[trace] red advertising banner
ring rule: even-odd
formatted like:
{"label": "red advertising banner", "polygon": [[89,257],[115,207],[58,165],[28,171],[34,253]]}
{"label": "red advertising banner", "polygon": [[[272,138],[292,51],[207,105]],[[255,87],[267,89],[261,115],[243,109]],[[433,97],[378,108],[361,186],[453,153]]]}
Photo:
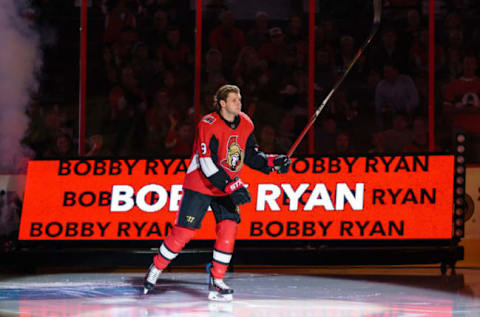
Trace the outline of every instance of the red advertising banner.
{"label": "red advertising banner", "polygon": [[[452,218],[454,171],[454,155],[408,155],[404,156],[313,157],[294,159],[289,173],[267,175],[245,167],[241,176],[252,196],[252,203],[240,206],[241,218],[237,238],[243,240],[345,240],[450,239],[452,234]],[[146,159],[33,161],[29,163],[19,237],[23,240],[162,240],[174,224],[182,195],[182,183],[190,160],[178,159]],[[194,239],[215,239],[215,221],[212,213],[208,212]]]}

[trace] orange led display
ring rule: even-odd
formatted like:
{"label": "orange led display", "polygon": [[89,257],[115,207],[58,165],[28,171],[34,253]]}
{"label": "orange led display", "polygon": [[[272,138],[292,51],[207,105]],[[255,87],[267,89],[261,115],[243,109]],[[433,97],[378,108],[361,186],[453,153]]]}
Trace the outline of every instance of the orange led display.
{"label": "orange led display", "polygon": [[[408,155],[404,156],[310,157],[293,159],[289,173],[266,175],[245,167],[241,176],[252,196],[252,202],[240,207],[241,218],[237,238],[243,240],[346,240],[451,239],[454,172],[454,155]],[[99,160],[33,161],[29,164],[19,238],[23,240],[162,240],[174,224],[181,198],[183,180],[190,161],[183,159],[121,159],[117,160]],[[194,239],[215,239],[215,221],[212,213],[208,212]]]}

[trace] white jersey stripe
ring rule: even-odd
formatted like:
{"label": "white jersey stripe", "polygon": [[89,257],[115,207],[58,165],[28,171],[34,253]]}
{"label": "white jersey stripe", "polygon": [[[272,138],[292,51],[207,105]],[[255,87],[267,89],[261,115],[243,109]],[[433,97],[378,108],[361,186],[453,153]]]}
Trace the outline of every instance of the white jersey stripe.
{"label": "white jersey stripe", "polygon": [[195,153],[195,154],[192,159],[188,168],[187,173],[188,174],[192,172],[197,169],[198,169],[199,165],[198,158],[198,153]]}
{"label": "white jersey stripe", "polygon": [[171,261],[172,260],[179,254],[177,253],[172,252],[163,244],[162,244],[159,250],[160,254],[165,258]]}
{"label": "white jersey stripe", "polygon": [[200,157],[199,159],[201,168],[206,177],[209,177],[219,171],[218,170],[218,169],[211,158],[209,157]]}
{"label": "white jersey stripe", "polygon": [[232,255],[216,251],[215,249],[213,252],[213,259],[219,262],[227,264],[230,262]]}

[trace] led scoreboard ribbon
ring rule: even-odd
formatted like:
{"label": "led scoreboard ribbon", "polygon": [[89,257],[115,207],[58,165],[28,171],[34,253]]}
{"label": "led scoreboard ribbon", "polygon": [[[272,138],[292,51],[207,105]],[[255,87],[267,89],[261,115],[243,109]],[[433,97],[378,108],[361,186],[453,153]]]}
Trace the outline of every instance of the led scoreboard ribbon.
{"label": "led scoreboard ribbon", "polygon": [[[407,155],[396,156],[307,157],[293,159],[290,173],[268,175],[246,168],[242,172],[242,178],[252,196],[252,202],[240,207],[242,220],[237,237],[241,240],[286,240],[339,240],[450,239],[452,235],[452,216],[454,173],[454,155]],[[19,238],[25,240],[161,240],[174,224],[181,199],[183,180],[190,160],[172,159],[153,159],[33,161],[29,163]],[[215,239],[214,216],[208,212],[202,225],[212,230],[198,230],[195,239]]]}

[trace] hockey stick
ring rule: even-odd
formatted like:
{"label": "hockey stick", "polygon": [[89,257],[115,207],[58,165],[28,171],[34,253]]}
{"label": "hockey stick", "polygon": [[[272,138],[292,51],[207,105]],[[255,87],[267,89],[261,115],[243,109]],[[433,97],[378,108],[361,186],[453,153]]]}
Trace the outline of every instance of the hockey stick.
{"label": "hockey stick", "polygon": [[372,40],[377,32],[379,28],[381,20],[382,0],[373,0],[374,12],[373,26],[368,37],[359,50],[342,76],[334,86],[317,109],[305,128],[288,151],[287,156],[290,157],[298,146],[319,115],[328,102],[331,97],[344,80],[366,48]]}

